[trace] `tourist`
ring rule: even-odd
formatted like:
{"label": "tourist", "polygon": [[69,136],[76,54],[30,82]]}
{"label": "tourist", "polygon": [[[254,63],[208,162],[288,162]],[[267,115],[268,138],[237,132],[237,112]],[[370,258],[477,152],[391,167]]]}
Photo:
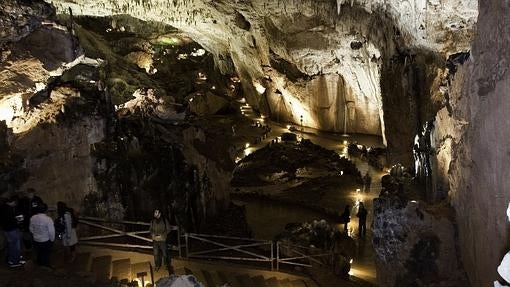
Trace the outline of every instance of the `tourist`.
{"label": "tourist", "polygon": [[26,191],[26,195],[20,198],[18,206],[20,211],[23,215],[23,221],[21,225],[23,244],[26,249],[30,250],[32,247],[32,237],[31,233],[29,229],[30,218],[35,214],[38,207],[43,204],[42,199],[34,194],[35,190],[32,188],[28,188]]}
{"label": "tourist", "polygon": [[344,225],[344,229],[347,233],[348,231],[348,224],[350,221],[350,206],[348,205],[346,205],[344,211],[340,216],[340,223],[343,223]]}
{"label": "tourist", "polygon": [[50,261],[52,247],[55,239],[55,232],[54,223],[52,219],[46,214],[47,210],[47,205],[43,203],[43,204],[38,207],[37,214],[33,215],[30,220],[30,230],[33,236],[34,246],[36,250],[37,256],[37,261],[38,265],[47,267],[51,268]]}
{"label": "tourist", "polygon": [[155,269],[156,273],[162,267],[162,261],[165,266],[170,266],[168,251],[167,250],[167,244],[166,242],[167,236],[170,230],[170,227],[167,219],[162,216],[160,209],[155,209],[153,214],[153,218],[150,225],[150,231],[151,237],[153,241],[153,246]]}
{"label": "tourist", "polygon": [[364,237],[366,234],[366,221],[368,212],[366,208],[364,206],[363,202],[360,202],[359,205],[358,212],[356,216],[359,218],[359,224],[358,233],[360,237]]}
{"label": "tourist", "polygon": [[76,243],[78,243],[78,239],[76,230],[77,224],[77,219],[73,209],[67,207],[64,202],[57,202],[57,214],[58,216],[55,223],[55,227],[59,226],[57,233],[60,233],[58,238],[61,238],[63,246],[68,247],[68,251],[70,255],[70,261],[73,262],[75,258]]}
{"label": "tourist", "polygon": [[21,233],[19,227],[20,223],[19,223],[22,219],[23,215],[17,213],[16,207],[18,198],[14,196],[7,200],[0,208],[0,223],[6,239],[7,247],[7,258],[9,267],[13,267],[11,268],[22,266],[25,262],[21,256]]}
{"label": "tourist", "polygon": [[369,175],[368,170],[363,178],[363,182],[364,184],[363,188],[366,193],[370,192],[371,181],[371,177]]}

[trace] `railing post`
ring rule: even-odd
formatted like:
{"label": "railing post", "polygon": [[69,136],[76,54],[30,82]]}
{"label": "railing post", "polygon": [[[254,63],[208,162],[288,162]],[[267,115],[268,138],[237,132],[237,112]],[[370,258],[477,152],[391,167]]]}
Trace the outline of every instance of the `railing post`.
{"label": "railing post", "polygon": [[275,270],[274,269],[274,241],[271,241],[271,271]]}
{"label": "railing post", "polygon": [[177,226],[177,230],[178,242],[177,240],[178,249],[179,257],[183,258],[182,257],[182,253],[181,238],[180,228],[181,227]]}
{"label": "railing post", "polygon": [[333,272],[335,271],[335,254],[333,251],[331,255],[331,260],[330,267]]}
{"label": "railing post", "polygon": [[279,241],[277,241],[276,244],[276,270],[279,271],[280,256]]}
{"label": "railing post", "polygon": [[186,254],[186,258],[189,258],[189,246],[188,233],[186,233],[185,236]]}

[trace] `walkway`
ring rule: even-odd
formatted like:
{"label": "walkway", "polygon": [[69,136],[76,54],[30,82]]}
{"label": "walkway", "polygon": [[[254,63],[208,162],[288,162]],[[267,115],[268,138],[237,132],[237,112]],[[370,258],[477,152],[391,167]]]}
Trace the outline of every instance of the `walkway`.
{"label": "walkway", "polygon": [[[348,194],[335,194],[327,195],[322,200],[327,202],[322,206],[328,208],[330,206],[344,206],[348,204],[355,207],[351,209],[351,221],[349,225],[349,233],[356,241],[358,245],[358,255],[354,260],[352,265],[351,274],[373,284],[377,284],[376,276],[375,257],[372,242],[371,224],[373,220],[373,199],[378,197],[381,187],[381,179],[385,173],[375,169],[366,162],[357,158],[350,158],[355,164],[363,176],[367,171],[372,179],[370,192],[365,193],[357,192],[355,189]],[[249,129],[239,131],[241,135],[237,139],[257,138],[262,139],[255,143],[255,141],[247,141],[246,143],[238,142],[235,146],[243,146],[243,149],[238,150],[237,156],[239,160],[251,153],[265,146],[273,140],[277,138],[281,140],[280,135],[285,132],[292,132],[298,135],[298,138],[310,139],[313,143],[328,149],[336,151],[341,156],[349,157],[347,151],[347,145],[351,142],[356,142],[365,146],[378,147],[383,147],[382,141],[380,137],[367,135],[351,135],[344,137],[330,133],[321,132],[311,128],[302,127],[295,125],[286,125],[273,122],[259,116],[246,104],[242,104],[240,108],[244,116],[252,122],[271,126],[271,131],[264,137],[260,137],[261,132],[260,128],[253,126]],[[360,200],[364,202],[365,206],[369,211],[367,220],[368,230],[366,238],[358,238],[357,233],[358,221],[355,215],[357,212],[357,204]],[[343,230],[343,226],[338,226],[339,230]],[[258,221],[264,220],[259,217]]]}

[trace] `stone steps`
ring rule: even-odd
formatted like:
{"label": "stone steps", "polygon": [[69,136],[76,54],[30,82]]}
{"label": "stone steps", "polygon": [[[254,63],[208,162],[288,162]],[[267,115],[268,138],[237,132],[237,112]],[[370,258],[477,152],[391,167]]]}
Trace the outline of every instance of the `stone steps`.
{"label": "stone steps", "polygon": [[[175,275],[192,275],[206,287],[220,287],[226,284],[231,287],[317,287],[317,285],[307,278],[299,279],[294,275],[287,275],[291,277],[286,278],[284,273],[253,269],[237,266],[233,267],[229,265],[182,261],[183,266],[178,266],[173,270]],[[149,261],[133,262],[134,258],[113,258],[112,255],[104,255],[94,256],[88,253],[78,253],[76,259],[69,267],[75,272],[92,273],[95,277],[97,282],[107,282],[113,280],[119,282],[130,282],[137,278],[137,274],[146,273],[144,280],[146,283],[151,281],[150,268],[151,264]],[[160,278],[168,275],[166,270],[161,270],[153,273],[155,281]],[[148,255],[143,259],[150,259]]]}

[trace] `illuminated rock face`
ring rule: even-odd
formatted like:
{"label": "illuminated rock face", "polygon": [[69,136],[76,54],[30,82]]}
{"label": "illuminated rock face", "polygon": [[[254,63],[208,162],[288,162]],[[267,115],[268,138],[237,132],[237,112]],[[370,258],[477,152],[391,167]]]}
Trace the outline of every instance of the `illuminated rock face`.
{"label": "illuminated rock face", "polygon": [[[215,56],[217,66],[224,72],[230,72],[234,69],[240,76],[249,103],[271,117],[325,130],[355,132],[386,136],[385,129],[401,120],[385,114],[403,112],[383,108],[385,93],[393,94],[391,88],[400,89],[400,78],[387,78],[389,90],[381,90],[381,74],[391,67],[386,63],[396,54],[417,48],[433,52],[444,57],[451,53],[468,49],[472,28],[477,12],[476,0],[427,1],[423,0],[401,1],[375,1],[353,0],[325,1],[305,0],[283,1],[266,0],[250,1],[154,0],[132,1],[103,0],[99,1],[86,0],[72,1],[58,0],[53,2],[61,12],[66,13],[70,6],[75,14],[104,16],[125,13],[141,19],[160,21],[174,26],[187,33]],[[402,128],[413,130],[408,133],[412,139],[416,123]],[[262,94],[255,89],[256,82],[266,88]],[[409,57],[403,67],[413,61]],[[407,143],[394,145],[408,146],[412,144]],[[437,74],[436,70],[425,72]]]}
{"label": "illuminated rock face", "polygon": [[[16,133],[24,132],[33,127],[37,122],[36,115],[26,115],[26,108],[29,100],[35,93],[45,89],[50,77],[58,76],[62,74],[64,70],[71,66],[77,64],[74,61],[77,56],[77,51],[73,51],[73,46],[72,39],[64,27],[52,24],[38,28],[26,37],[19,41],[5,46],[5,50],[1,52],[0,71],[0,81],[2,84],[0,88],[0,120],[5,120],[7,124]],[[45,45],[46,41],[50,41],[50,43],[59,43],[59,45]]]}
{"label": "illuminated rock face", "polygon": [[480,15],[478,20],[476,38],[471,52],[472,56],[456,74],[451,86],[451,91],[448,104],[449,112],[441,112],[437,118],[438,134],[435,148],[440,168],[447,171],[447,177],[440,180],[449,182],[449,194],[453,206],[456,210],[461,253],[464,267],[473,286],[490,286],[498,277],[496,270],[507,250],[510,237],[508,230],[508,220],[504,212],[510,199],[508,171],[510,167],[509,155],[510,135],[508,111],[510,107],[508,92],[510,88],[510,77],[507,64],[510,59],[510,50],[506,48],[510,43],[510,8],[507,1],[480,1]]}

